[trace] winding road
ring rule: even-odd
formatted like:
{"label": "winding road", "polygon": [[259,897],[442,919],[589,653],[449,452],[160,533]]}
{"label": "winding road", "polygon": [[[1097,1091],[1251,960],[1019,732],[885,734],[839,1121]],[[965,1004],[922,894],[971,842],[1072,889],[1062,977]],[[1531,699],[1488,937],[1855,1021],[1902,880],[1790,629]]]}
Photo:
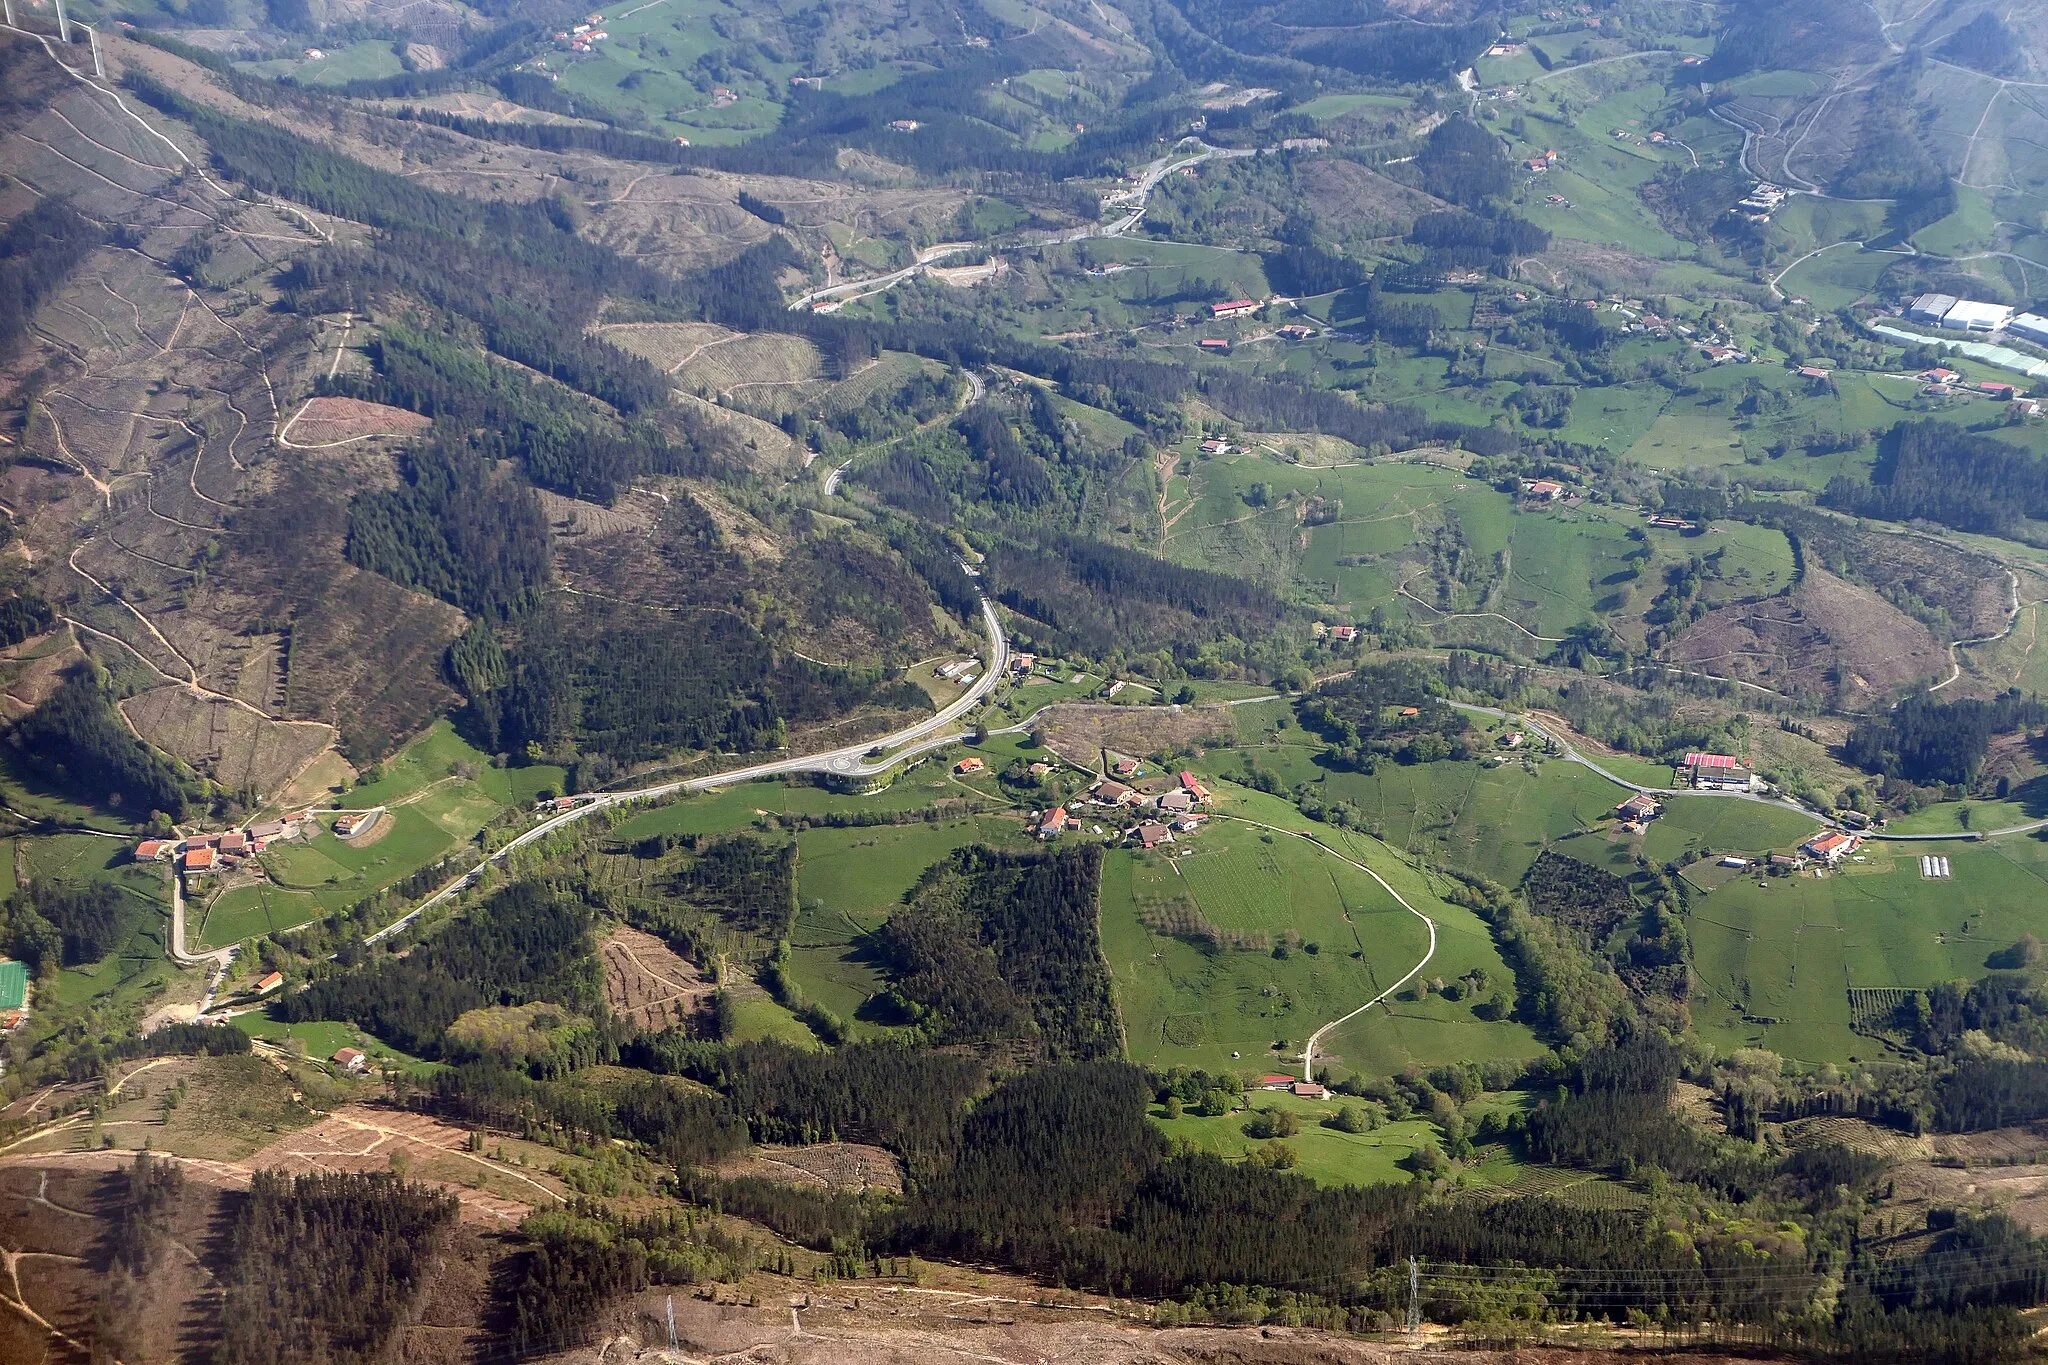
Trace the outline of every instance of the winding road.
{"label": "winding road", "polygon": [[879,292],[912,277],[949,258],[976,250],[991,250],[1013,247],[1057,245],[1126,235],[1142,223],[1150,194],[1168,174],[1212,160],[1258,156],[1270,148],[1229,149],[1212,147],[1191,136],[1180,145],[1193,141],[1202,150],[1189,154],[1173,153],[1147,164],[1134,191],[1128,192],[1117,206],[1132,205],[1116,219],[1058,233],[1021,234],[974,243],[942,243],[919,250],[913,264],[890,273],[830,285],[804,294],[787,305],[793,312],[835,299],[845,301]]}
{"label": "winding road", "polygon": [[1316,1046],[1326,1034],[1378,1005],[1413,980],[1433,958],[1438,946],[1436,922],[1410,904],[1372,868],[1338,851],[1306,832],[1290,830],[1240,817],[1216,816],[1224,819],[1304,840],[1366,874],[1404,908],[1424,923],[1428,933],[1428,948],[1420,960],[1401,978],[1378,995],[1346,1014],[1319,1027],[1309,1038],[1304,1046],[1302,1064],[1304,1081],[1313,1082],[1313,1061]]}
{"label": "winding road", "polygon": [[[913,756],[959,738],[947,728],[973,710],[1008,672],[1010,649],[993,603],[983,594],[980,601],[988,643],[988,655],[981,675],[961,696],[925,720],[881,738],[809,754],[788,757],[715,774],[671,781],[622,791],[598,793],[569,810],[542,821],[433,894],[403,918],[363,939],[371,945],[408,927],[427,910],[471,885],[490,865],[599,810],[684,793],[697,793],[759,779],[801,772],[820,772],[848,778],[876,775]],[[892,751],[870,762],[867,755],[878,748]]]}

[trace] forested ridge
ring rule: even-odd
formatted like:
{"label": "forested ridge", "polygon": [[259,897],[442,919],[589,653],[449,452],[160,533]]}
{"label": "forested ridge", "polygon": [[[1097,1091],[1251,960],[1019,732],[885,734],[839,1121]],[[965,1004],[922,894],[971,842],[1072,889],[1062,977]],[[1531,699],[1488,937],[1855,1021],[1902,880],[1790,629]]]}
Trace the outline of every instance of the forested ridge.
{"label": "forested ridge", "polygon": [[585,906],[536,882],[518,882],[506,887],[403,958],[383,957],[360,969],[336,973],[278,1001],[273,1008],[281,1020],[344,1019],[358,1024],[405,1051],[429,1057],[439,1054],[442,1034],[463,1012],[483,1006],[545,1000],[591,1014],[601,1009],[597,971],[592,955],[591,918]]}
{"label": "forested ridge", "polygon": [[2048,461],[1998,439],[1966,432],[1947,422],[1926,419],[1896,423],[1881,441],[1879,459],[1868,483],[1846,475],[1830,479],[1821,499],[1824,504],[1857,515],[1900,521],[1926,519],[1963,531],[2009,536],[2023,532],[2022,522],[2048,518]]}
{"label": "forested ridge", "polygon": [[350,1365],[387,1360],[417,1317],[438,1250],[454,1224],[459,1206],[453,1195],[383,1174],[298,1175],[258,1170],[232,1229],[233,1259],[224,1285],[219,1359],[225,1365],[295,1365],[315,1359]]}

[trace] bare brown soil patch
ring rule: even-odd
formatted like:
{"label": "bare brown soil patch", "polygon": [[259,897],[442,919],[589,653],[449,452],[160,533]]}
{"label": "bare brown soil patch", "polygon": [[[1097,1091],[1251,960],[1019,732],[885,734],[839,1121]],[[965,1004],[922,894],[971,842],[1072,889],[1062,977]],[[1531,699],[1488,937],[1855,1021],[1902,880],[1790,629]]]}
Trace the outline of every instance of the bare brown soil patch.
{"label": "bare brown soil patch", "polygon": [[[102,1293],[101,1250],[107,1232],[113,1186],[108,1170],[18,1165],[0,1172],[0,1246],[9,1273],[0,1273],[0,1298],[22,1305],[69,1338],[81,1343],[90,1340]],[[129,1360],[174,1360],[218,1331],[218,1283],[208,1259],[221,1201],[219,1189],[188,1181],[168,1211],[169,1243],[147,1270],[148,1312],[127,1315],[122,1326]],[[21,1329],[21,1351],[10,1352],[11,1338],[0,1337],[0,1360],[83,1360],[71,1347],[30,1322],[10,1305],[0,1315]]]}
{"label": "bare brown soil patch", "polygon": [[322,396],[309,399],[288,422],[282,435],[286,444],[302,447],[337,446],[378,436],[409,437],[418,435],[432,425],[429,418],[407,410],[354,398]]}
{"label": "bare brown soil patch", "polygon": [[1441,200],[1347,160],[1332,157],[1315,159],[1304,166],[1300,174],[1307,198],[1318,214],[1334,222],[1358,223],[1408,221],[1424,213],[1447,207]]}
{"label": "bare brown soil patch", "polygon": [[555,536],[602,536],[618,534],[646,534],[652,529],[655,519],[642,499],[622,499],[618,507],[612,508],[571,498],[546,490],[535,490]]}
{"label": "bare brown soil patch", "polygon": [[1671,641],[1673,662],[1711,674],[1784,692],[1832,700],[1854,710],[1914,680],[1944,677],[1950,669],[1947,652],[1926,627],[1874,593],[1810,566],[1803,585],[1790,595],[1716,609]]}
{"label": "bare brown soil patch", "polygon": [[496,1226],[513,1226],[536,1207],[553,1206],[564,1194],[557,1181],[537,1170],[525,1169],[467,1151],[468,1131],[426,1116],[352,1103],[254,1153],[246,1162],[250,1169],[280,1169],[298,1172],[406,1170],[411,1177],[444,1185],[463,1202],[463,1220]]}
{"label": "bare brown soil patch", "polygon": [[905,1185],[900,1160],[883,1148],[854,1143],[827,1143],[792,1147],[763,1145],[719,1165],[714,1173],[728,1178],[747,1177],[828,1190],[859,1192],[873,1190],[900,1193]]}
{"label": "bare brown soil patch", "polygon": [[283,787],[331,745],[334,732],[325,724],[275,722],[223,701],[196,695],[184,688],[166,685],[123,700],[120,708],[138,734],[157,747],[202,770],[231,790],[251,790],[263,798]]}
{"label": "bare brown soil patch", "polygon": [[717,987],[703,978],[696,967],[652,935],[622,924],[600,944],[606,1003],[612,1015],[628,1019],[649,1032],[683,1023],[709,1000]]}
{"label": "bare brown soil patch", "polygon": [[11,718],[24,714],[38,705],[60,686],[65,670],[84,657],[67,634],[25,640],[0,654],[0,679],[4,679],[4,690],[0,690],[0,716]]}
{"label": "bare brown soil patch", "polygon": [[744,335],[713,323],[690,322],[676,323],[635,323],[602,324],[593,329],[596,335],[613,345],[644,358],[670,375],[708,347],[725,345]]}
{"label": "bare brown soil patch", "polygon": [[1049,746],[1072,762],[1093,768],[1103,747],[1122,754],[1142,756],[1169,749],[1193,746],[1211,736],[1233,734],[1229,708],[1218,705],[1174,707],[1153,707],[1069,704],[1047,709],[1041,721]]}
{"label": "bare brown soil patch", "polygon": [[[1042,1287],[1006,1274],[964,1274],[936,1267],[921,1284],[863,1281],[858,1289],[828,1289],[759,1275],[736,1287],[702,1288],[686,1299],[681,1292],[652,1291],[616,1305],[604,1327],[615,1336],[603,1343],[545,1358],[545,1365],[594,1365],[674,1359],[657,1347],[666,1342],[666,1311],[671,1298],[683,1353],[692,1358],[741,1359],[761,1365],[930,1365],[937,1360],[1060,1361],[1088,1365],[1388,1365],[1397,1361],[1455,1361],[1462,1365],[1511,1365],[1539,1360],[1545,1365],[1622,1365],[1638,1355],[1596,1350],[1503,1351],[1457,1347],[1439,1328],[1424,1343],[1368,1340],[1283,1326],[1156,1329],[1130,1320],[1131,1305]],[[1731,1359],[1782,1360],[1765,1352],[1739,1357],[1720,1351],[1710,1354],[1680,1352],[1656,1357],[1667,1365],[1724,1365]]]}

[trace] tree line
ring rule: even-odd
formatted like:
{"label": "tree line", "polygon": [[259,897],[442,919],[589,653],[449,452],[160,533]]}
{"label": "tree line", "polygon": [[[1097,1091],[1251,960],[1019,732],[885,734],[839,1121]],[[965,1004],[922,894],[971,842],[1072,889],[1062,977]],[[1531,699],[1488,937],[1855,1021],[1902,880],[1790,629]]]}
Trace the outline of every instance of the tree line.
{"label": "tree line", "polygon": [[1880,441],[1878,458],[1868,482],[1847,474],[1832,477],[1819,499],[1825,505],[1855,515],[1902,521],[1925,519],[1959,530],[2011,537],[2024,531],[2023,523],[2048,517],[2048,461],[2007,443],[1963,431],[1952,424],[1926,419],[1899,422]]}
{"label": "tree line", "polygon": [[359,969],[334,972],[273,1003],[272,1016],[286,1023],[326,1019],[352,1022],[405,1052],[428,1057],[439,1056],[444,1032],[462,1013],[488,1005],[548,1001],[592,1016],[602,1012],[602,996],[589,911],[579,902],[535,881],[511,883],[401,957],[382,955]]}
{"label": "tree line", "polygon": [[157,815],[173,821],[184,818],[189,801],[184,778],[170,760],[151,749],[126,726],[92,664],[74,666],[58,689],[9,728],[5,740],[19,766],[84,804],[112,806],[138,824]]}

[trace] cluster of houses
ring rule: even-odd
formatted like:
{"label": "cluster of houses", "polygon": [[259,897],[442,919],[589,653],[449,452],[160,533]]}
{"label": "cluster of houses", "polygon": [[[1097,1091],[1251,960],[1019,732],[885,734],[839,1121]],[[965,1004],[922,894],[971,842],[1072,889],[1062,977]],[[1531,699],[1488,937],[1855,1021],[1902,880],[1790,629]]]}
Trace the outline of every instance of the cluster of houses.
{"label": "cluster of houses", "polygon": [[1698,348],[1703,356],[1714,366],[1730,363],[1750,363],[1753,358],[1750,353],[1731,343],[1704,341],[1700,341]]}
{"label": "cluster of houses", "polygon": [[598,27],[603,21],[602,13],[591,13],[581,22],[567,29],[552,34],[554,41],[573,53],[586,54],[593,50],[593,46],[609,39],[609,33]]}
{"label": "cluster of houses", "polygon": [[[1101,778],[1088,789],[1085,800],[1105,818],[1120,825],[1125,817],[1144,816],[1121,831],[1121,838],[1145,850],[1175,842],[1175,836],[1193,833],[1209,818],[1195,808],[1210,803],[1212,792],[1190,771],[1179,771],[1175,787],[1154,794],[1132,784],[1146,774],[1137,760],[1125,758],[1112,766],[1113,776]],[[1083,819],[1063,805],[1034,815],[1034,832],[1043,840],[1082,827]]]}
{"label": "cluster of houses", "polygon": [[1538,156],[1530,158],[1525,162],[1526,169],[1533,173],[1539,173],[1547,172],[1559,160],[1559,153],[1553,149],[1548,149]]}
{"label": "cluster of houses", "polygon": [[1957,371],[1941,366],[1935,366],[1917,373],[1914,377],[1923,385],[1922,393],[1926,395],[1980,397],[2009,404],[2013,411],[2024,417],[2040,416],[2042,409],[2041,400],[2020,397],[2016,385],[2000,381],[1969,382]]}
{"label": "cluster of houses", "polygon": [[[272,841],[299,836],[313,820],[312,812],[301,810],[270,820],[256,822],[244,828],[208,834],[143,840],[133,850],[134,861],[145,863],[171,863],[184,873],[208,873],[234,870],[255,854],[263,852]],[[345,815],[336,819],[336,833],[341,834],[343,822],[357,817]]]}
{"label": "cluster of houses", "polygon": [[1316,620],[1312,625],[1312,633],[1315,638],[1325,640],[1331,643],[1350,643],[1356,641],[1360,634],[1360,628],[1352,624],[1327,624]]}

